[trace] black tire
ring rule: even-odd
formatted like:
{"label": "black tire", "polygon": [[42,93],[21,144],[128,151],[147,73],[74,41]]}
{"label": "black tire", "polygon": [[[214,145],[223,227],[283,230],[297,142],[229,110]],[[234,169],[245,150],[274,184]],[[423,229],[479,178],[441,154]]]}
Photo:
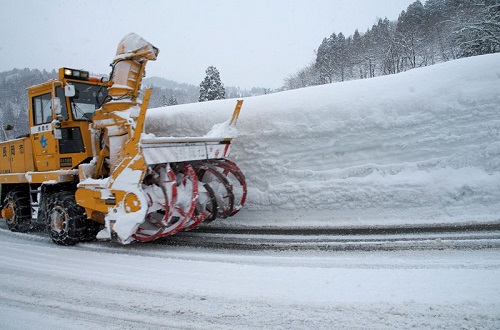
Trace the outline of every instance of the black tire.
{"label": "black tire", "polygon": [[39,207],[37,217],[36,226],[41,230],[45,230],[46,226],[46,223],[45,218],[47,214],[48,202],[49,196],[50,198],[50,193],[43,189],[41,194],[40,194],[38,202],[39,202]]}
{"label": "black tire", "polygon": [[28,232],[31,227],[31,206],[29,196],[27,192],[18,189],[14,189],[7,194],[3,205],[3,209],[10,209],[12,212],[12,218],[6,218],[6,222],[9,229],[14,232]]}
{"label": "black tire", "polygon": [[97,222],[90,219],[85,219],[86,228],[84,234],[84,238],[83,236],[82,242],[91,242],[96,240],[97,235],[101,229],[101,224]]}
{"label": "black tire", "polygon": [[74,197],[74,193],[66,191],[52,194],[47,201],[47,206],[45,218],[47,230],[53,242],[60,245],[73,245],[85,239],[87,218],[86,217],[85,210],[77,204]]}

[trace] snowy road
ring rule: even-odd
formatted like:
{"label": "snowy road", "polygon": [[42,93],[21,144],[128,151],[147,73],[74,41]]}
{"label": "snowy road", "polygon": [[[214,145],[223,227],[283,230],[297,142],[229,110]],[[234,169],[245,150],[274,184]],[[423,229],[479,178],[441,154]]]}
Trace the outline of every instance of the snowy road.
{"label": "snowy road", "polygon": [[335,228],[331,227],[309,228],[231,228],[212,226],[204,227],[188,232],[182,232],[153,244],[176,246],[186,246],[223,249],[263,251],[306,251],[375,251],[382,250],[386,251],[405,250],[460,249],[500,248],[500,223],[475,223],[471,224],[438,225],[428,226],[402,226]]}
{"label": "snowy road", "polygon": [[388,328],[428,327],[461,328],[498,328],[500,323],[500,248],[473,250],[432,250],[327,252],[309,251],[237,251],[168,246],[157,244],[138,244],[120,246],[109,243],[89,243],[67,248],[54,245],[43,235],[10,233],[2,224],[0,231],[0,329],[62,329],[70,327],[75,329],[102,328],[112,329],[198,328],[210,329],[259,328],[313,328],[324,329],[350,327]]}

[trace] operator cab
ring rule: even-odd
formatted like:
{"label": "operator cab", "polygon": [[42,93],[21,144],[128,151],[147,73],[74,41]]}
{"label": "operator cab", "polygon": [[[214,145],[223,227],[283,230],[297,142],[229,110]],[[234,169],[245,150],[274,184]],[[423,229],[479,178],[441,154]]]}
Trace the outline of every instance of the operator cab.
{"label": "operator cab", "polygon": [[91,139],[89,127],[96,110],[100,108],[108,96],[109,83],[102,78],[90,76],[88,71],[65,68],[60,68],[57,80],[52,80],[40,85],[34,86],[28,89],[30,105],[30,135],[33,142],[33,148],[37,159],[36,164],[38,171],[75,168],[80,164],[93,157]]}

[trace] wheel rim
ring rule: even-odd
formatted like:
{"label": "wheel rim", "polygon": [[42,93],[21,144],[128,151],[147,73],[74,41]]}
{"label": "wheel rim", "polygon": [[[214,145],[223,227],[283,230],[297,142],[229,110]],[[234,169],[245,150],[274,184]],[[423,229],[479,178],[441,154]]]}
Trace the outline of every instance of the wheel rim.
{"label": "wheel rim", "polygon": [[5,218],[7,219],[6,221],[8,225],[15,226],[17,222],[17,219],[15,205],[13,201],[9,199],[8,206],[5,212],[8,216]]}
{"label": "wheel rim", "polygon": [[65,224],[67,219],[67,217],[66,213],[64,209],[58,206],[56,206],[52,211],[50,219],[50,226],[52,230],[58,233],[62,232],[64,229]]}

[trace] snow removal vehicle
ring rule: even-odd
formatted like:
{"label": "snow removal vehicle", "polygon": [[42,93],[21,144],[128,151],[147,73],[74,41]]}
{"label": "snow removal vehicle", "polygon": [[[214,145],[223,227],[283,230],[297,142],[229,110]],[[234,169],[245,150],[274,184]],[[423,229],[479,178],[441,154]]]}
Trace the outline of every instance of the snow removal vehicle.
{"label": "snow removal vehicle", "polygon": [[[29,108],[29,134],[0,143],[0,178],[1,216],[11,231],[24,232],[45,227],[54,243],[65,245],[96,239],[108,239],[124,244],[136,241],[149,241],[191,229],[215,219],[233,216],[243,205],[247,196],[245,178],[239,167],[228,159],[231,137],[167,138],[144,133],[145,117],[151,90],[141,91],[141,84],[147,60],[156,60],[159,50],[138,35],[131,33],[124,37],[119,44],[109,79],[94,77],[87,71],[64,68],[59,69],[58,78],[28,88]],[[236,123],[242,104],[240,99],[228,124],[229,129]]]}

